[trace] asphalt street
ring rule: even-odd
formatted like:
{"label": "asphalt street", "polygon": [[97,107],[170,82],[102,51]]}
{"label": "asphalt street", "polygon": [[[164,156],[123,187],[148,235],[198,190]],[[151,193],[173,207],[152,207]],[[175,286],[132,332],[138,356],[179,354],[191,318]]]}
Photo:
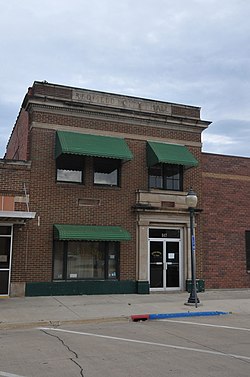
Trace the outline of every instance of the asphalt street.
{"label": "asphalt street", "polygon": [[45,326],[29,328],[7,329],[0,330],[0,376],[13,377],[72,377],[76,376],[85,377],[133,377],[164,377],[169,376],[182,377],[250,377],[250,335],[249,314],[237,313],[221,316],[167,319],[142,322],[134,322],[125,318],[124,319],[78,324],[74,323],[61,326]]}

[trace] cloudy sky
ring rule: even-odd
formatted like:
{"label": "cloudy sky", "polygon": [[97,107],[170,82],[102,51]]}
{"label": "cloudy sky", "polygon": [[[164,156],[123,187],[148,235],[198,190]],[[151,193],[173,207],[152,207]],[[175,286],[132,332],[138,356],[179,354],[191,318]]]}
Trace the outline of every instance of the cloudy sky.
{"label": "cloudy sky", "polygon": [[1,61],[0,80],[0,158],[4,155],[6,144],[19,111],[25,93],[35,80],[85,88],[198,106],[202,108],[202,118],[214,122],[203,134],[203,151],[250,157],[250,13],[250,0],[73,0],[45,0],[41,1],[27,0],[0,0],[1,9],[0,18],[0,34]]}

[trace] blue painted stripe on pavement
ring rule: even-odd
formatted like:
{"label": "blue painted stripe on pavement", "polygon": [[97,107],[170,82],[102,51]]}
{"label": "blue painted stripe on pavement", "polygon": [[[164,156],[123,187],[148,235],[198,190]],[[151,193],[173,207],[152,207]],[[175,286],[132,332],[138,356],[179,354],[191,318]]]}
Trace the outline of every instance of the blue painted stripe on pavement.
{"label": "blue painted stripe on pavement", "polygon": [[155,314],[151,314],[149,315],[149,319],[155,319],[174,318],[186,317],[205,316],[210,316],[225,315],[229,314],[229,312],[215,311],[208,311],[206,312],[193,312],[175,313],[171,313]]}

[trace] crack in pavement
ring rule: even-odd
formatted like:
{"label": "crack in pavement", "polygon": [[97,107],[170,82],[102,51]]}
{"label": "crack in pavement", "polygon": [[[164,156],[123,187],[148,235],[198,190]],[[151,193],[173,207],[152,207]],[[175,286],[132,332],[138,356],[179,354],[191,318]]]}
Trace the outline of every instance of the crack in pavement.
{"label": "crack in pavement", "polygon": [[66,308],[74,314],[79,318],[81,318],[81,316],[70,307],[65,304],[56,297],[54,297],[52,298],[56,301],[62,306]]}
{"label": "crack in pavement", "polygon": [[83,370],[82,366],[74,359],[79,359],[79,358],[78,354],[67,345],[64,341],[64,340],[59,337],[59,336],[51,334],[50,333],[46,331],[41,329],[40,331],[41,331],[47,335],[48,335],[55,338],[60,341],[65,348],[76,357],[74,358],[70,357],[69,360],[70,360],[79,367],[80,371],[80,376],[83,377],[84,377]]}

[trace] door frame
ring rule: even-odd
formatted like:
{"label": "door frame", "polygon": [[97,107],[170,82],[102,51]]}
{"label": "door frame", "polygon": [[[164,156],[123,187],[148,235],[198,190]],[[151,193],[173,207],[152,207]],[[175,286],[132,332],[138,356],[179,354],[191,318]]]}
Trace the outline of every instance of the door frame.
{"label": "door frame", "polygon": [[7,271],[9,272],[8,279],[8,291],[6,294],[0,293],[0,296],[3,297],[8,297],[10,294],[10,288],[11,276],[12,258],[13,240],[13,224],[7,223],[0,223],[0,227],[5,226],[7,226],[11,228],[11,233],[8,235],[1,235],[0,233],[0,238],[4,238],[5,237],[10,238],[10,248],[9,253],[10,251],[9,260],[9,268],[0,268],[0,272],[3,271]]}
{"label": "door frame", "polygon": [[[173,291],[178,291],[182,290],[183,286],[183,277],[184,279],[183,272],[183,228],[179,227],[177,227],[179,228],[167,226],[169,227],[149,227],[148,232],[148,268],[149,286],[150,284],[150,243],[151,241],[162,242],[163,244],[163,259],[165,255],[165,260],[163,260],[163,282],[165,281],[165,285],[164,282],[162,288],[150,288],[151,293],[152,292],[156,292],[158,291],[162,292]],[[164,275],[167,275],[165,274],[166,268],[166,243],[168,242],[172,242],[179,243],[179,287],[167,287]],[[178,238],[169,238],[165,237],[161,238],[149,238],[149,229],[172,229],[179,230],[180,232],[180,237]]]}

